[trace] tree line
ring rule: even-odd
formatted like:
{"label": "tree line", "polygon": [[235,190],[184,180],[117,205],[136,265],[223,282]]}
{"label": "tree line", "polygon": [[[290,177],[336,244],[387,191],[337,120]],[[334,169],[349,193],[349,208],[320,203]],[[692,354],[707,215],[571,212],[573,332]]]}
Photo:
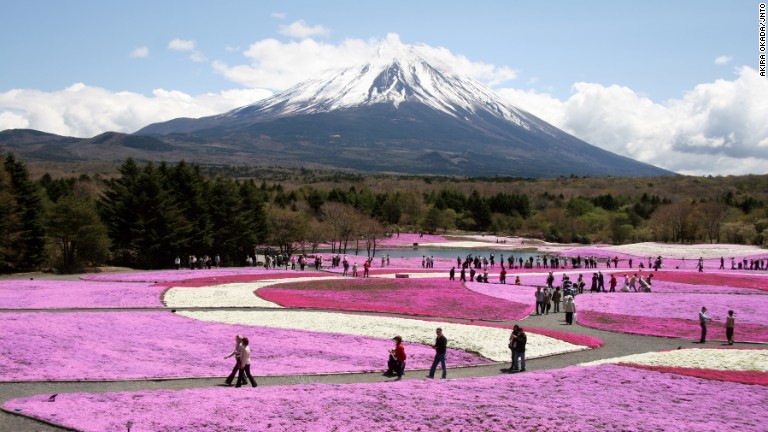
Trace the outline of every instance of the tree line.
{"label": "tree line", "polygon": [[27,167],[10,153],[4,156],[0,174],[0,272],[14,272],[48,268],[63,272],[81,271],[84,267],[106,264],[148,269],[172,267],[175,257],[218,255],[226,265],[243,265],[257,246],[271,246],[285,253],[314,252],[319,244],[329,244],[334,252],[375,254],[379,241],[390,233],[412,231],[438,233],[466,231],[528,236],[557,242],[622,243],[645,241],[768,244],[767,175],[724,178],[683,177],[651,178],[470,179],[335,175],[329,181],[314,173],[312,182],[299,179],[309,171],[301,170],[294,178],[281,173],[280,181],[213,174],[194,164],[140,163],[128,158],[111,178],[86,176],[53,178],[48,174],[31,180]]}

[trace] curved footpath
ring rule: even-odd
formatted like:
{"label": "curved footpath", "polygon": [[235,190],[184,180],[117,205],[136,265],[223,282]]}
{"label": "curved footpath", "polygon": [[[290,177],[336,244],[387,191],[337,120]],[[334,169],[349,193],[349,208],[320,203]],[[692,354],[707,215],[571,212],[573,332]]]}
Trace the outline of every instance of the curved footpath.
{"label": "curved footpath", "polygon": [[[690,340],[662,338],[604,331],[576,325],[569,326],[564,324],[564,313],[537,316],[531,316],[521,321],[508,321],[504,324],[519,324],[524,327],[545,328],[598,337],[606,343],[600,348],[528,360],[528,371],[537,370],[555,369],[590,361],[653,351],[675,350],[679,347],[687,348],[700,346]],[[222,386],[226,370],[222,372],[222,378],[215,378],[81,382],[42,382],[36,381],[12,383],[0,383],[0,405],[11,399],[42,394],[111,392],[168,389],[174,390]],[[260,386],[272,386],[317,383],[371,383],[393,381],[379,373],[355,373],[320,375],[259,376],[256,369],[255,377]],[[0,411],[0,432],[41,431],[55,431],[70,430],[34,420],[24,416]],[[509,363],[497,363],[490,365],[449,369],[448,379],[491,376],[502,373],[502,369],[509,367]],[[407,370],[404,379],[425,379],[426,370]],[[240,389],[232,388],[233,392],[249,392],[248,386]],[[754,347],[754,344],[737,344],[733,347]],[[711,342],[709,346],[721,346],[721,342]],[[387,367],[382,358],[382,371]]]}

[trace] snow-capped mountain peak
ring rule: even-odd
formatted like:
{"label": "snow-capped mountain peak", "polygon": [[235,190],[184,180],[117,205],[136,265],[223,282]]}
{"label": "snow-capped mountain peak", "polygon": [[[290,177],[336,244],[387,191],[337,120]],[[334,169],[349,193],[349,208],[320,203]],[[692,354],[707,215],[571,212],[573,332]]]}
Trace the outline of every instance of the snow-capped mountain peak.
{"label": "snow-capped mountain peak", "polygon": [[311,114],[375,104],[390,103],[396,107],[405,102],[418,102],[457,118],[464,119],[481,111],[490,113],[494,116],[527,127],[526,113],[508,104],[487,87],[472,78],[452,73],[432,65],[441,63],[435,60],[430,61],[429,55],[416,46],[403,44],[398,41],[389,41],[376,49],[367,63],[343,69],[329,70],[272,97],[228,113],[235,116],[257,109],[263,113],[278,117],[299,114]]}

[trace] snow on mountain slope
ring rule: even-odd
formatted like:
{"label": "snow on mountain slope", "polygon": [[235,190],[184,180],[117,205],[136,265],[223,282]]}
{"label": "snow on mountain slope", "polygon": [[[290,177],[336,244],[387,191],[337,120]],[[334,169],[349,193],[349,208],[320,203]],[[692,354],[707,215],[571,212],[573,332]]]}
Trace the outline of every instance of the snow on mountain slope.
{"label": "snow on mountain slope", "polygon": [[418,47],[396,43],[381,45],[371,60],[366,64],[339,70],[329,70],[268,99],[225,113],[220,117],[252,115],[256,111],[276,117],[298,114],[311,114],[381,103],[391,103],[396,106],[404,102],[418,102],[457,118],[470,121],[466,114],[477,114],[482,111],[528,129],[532,123],[537,123],[531,115],[508,104],[487,87],[468,77],[437,69]]}

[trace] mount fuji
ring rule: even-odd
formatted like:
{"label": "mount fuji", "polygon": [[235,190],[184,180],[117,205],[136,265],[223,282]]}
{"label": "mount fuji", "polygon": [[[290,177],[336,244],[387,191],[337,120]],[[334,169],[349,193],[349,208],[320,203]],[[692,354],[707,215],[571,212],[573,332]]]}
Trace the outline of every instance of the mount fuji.
{"label": "mount fuji", "polygon": [[298,166],[389,173],[472,176],[553,177],[575,175],[586,176],[638,176],[669,175],[673,173],[595,147],[506,102],[484,85],[473,79],[453,72],[412,45],[382,45],[367,63],[344,69],[328,71],[271,97],[220,115],[196,119],[182,118],[147,126],[133,135],[156,139],[173,147],[175,156],[188,152],[187,159],[197,161],[230,159],[254,165]]}

